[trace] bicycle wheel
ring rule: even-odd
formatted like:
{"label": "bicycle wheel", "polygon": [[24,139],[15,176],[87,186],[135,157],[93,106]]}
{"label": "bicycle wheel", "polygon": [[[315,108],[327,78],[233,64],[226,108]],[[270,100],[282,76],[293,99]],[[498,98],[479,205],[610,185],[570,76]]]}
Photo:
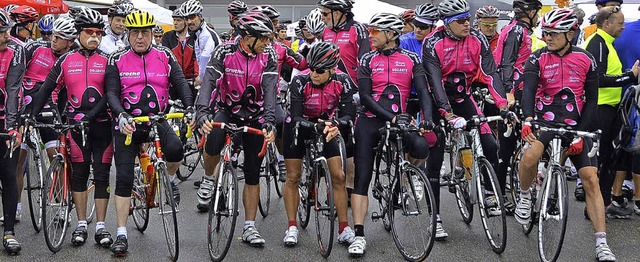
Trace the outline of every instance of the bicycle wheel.
{"label": "bicycle wheel", "polygon": [[469,167],[465,167],[462,162],[462,150],[455,149],[456,154],[451,154],[451,158],[450,162],[453,168],[451,170],[449,186],[449,191],[455,194],[457,204],[461,217],[466,224],[470,224],[473,219],[473,205],[471,201],[470,190],[470,179],[467,178],[471,171]]}
{"label": "bicycle wheel", "polygon": [[207,233],[209,254],[212,261],[222,261],[225,257],[229,249],[233,239],[238,213],[238,180],[234,169],[232,169],[230,164],[225,164],[221,162],[219,168],[223,168],[222,174],[218,177],[221,185],[216,187],[216,191],[210,203]]}
{"label": "bicycle wheel", "polygon": [[[181,162],[181,166],[176,173],[177,177],[182,181],[187,180],[194,172],[200,163],[201,163],[203,150],[197,147],[197,144],[199,141],[200,136],[195,132],[191,138],[184,138],[183,145],[185,155]],[[184,129],[186,135],[186,126]]]}
{"label": "bicycle wheel", "polygon": [[[28,157],[31,161],[28,160],[28,167],[27,174],[25,174],[27,181],[27,193],[31,220],[35,231],[39,233],[42,229],[42,198],[43,178],[47,170],[47,165],[48,159],[45,151],[36,149],[31,149],[28,153]],[[44,151],[45,155],[41,155]]]}
{"label": "bicycle wheel", "polygon": [[335,222],[337,214],[335,208],[333,191],[330,172],[326,162],[316,162],[315,166],[314,183],[314,188],[313,193],[315,201],[314,202],[316,232],[317,240],[322,256],[326,259],[330,254],[332,249],[335,229]]}
{"label": "bicycle wheel", "polygon": [[531,198],[531,209],[532,209],[530,218],[527,224],[523,225],[522,226],[523,233],[527,236],[531,233],[534,227],[538,220],[538,213],[537,213],[535,208],[537,200],[537,193],[536,186],[535,182],[530,186]]}
{"label": "bicycle wheel", "polygon": [[523,154],[522,146],[518,146],[515,151],[510,164],[510,169],[508,175],[509,183],[508,181],[509,188],[509,192],[508,196],[510,196],[512,203],[516,204],[519,200],[520,189],[519,178],[519,164]]}
{"label": "bicycle wheel", "polygon": [[542,194],[540,201],[540,207],[538,232],[539,254],[541,261],[556,261],[561,251],[562,246],[566,229],[568,209],[567,196],[567,186],[566,177],[562,169],[557,165],[553,165],[550,175],[546,177],[543,185]]}
{"label": "bicycle wheel", "polygon": [[45,241],[49,250],[55,253],[61,249],[69,222],[69,214],[71,207],[71,195],[70,191],[65,192],[64,163],[62,156],[57,156],[52,160],[46,175],[45,190],[42,195],[42,212],[44,225],[43,225]]}
{"label": "bicycle wheel", "polygon": [[308,158],[305,154],[303,161],[302,172],[299,184],[298,189],[300,200],[298,208],[298,218],[300,222],[300,226],[303,228],[306,228],[309,222],[310,212],[313,201],[313,196],[310,192],[312,185],[312,181],[310,181],[310,171],[312,173]]}
{"label": "bicycle wheel", "polygon": [[87,200],[87,208],[88,208],[86,216],[86,220],[88,224],[92,222],[95,217],[96,212],[96,208],[94,196],[95,190],[95,183],[94,181],[91,177],[87,182],[87,195],[88,193]]}
{"label": "bicycle wheel", "polygon": [[144,179],[142,175],[140,167],[139,166],[134,168],[134,176],[132,193],[131,198],[131,204],[130,211],[133,218],[134,223],[136,227],[141,233],[145,231],[148,225],[149,219],[149,207],[147,204],[147,196],[146,189],[148,185],[144,183]]}
{"label": "bicycle wheel", "polygon": [[[272,177],[271,179],[274,183],[275,190],[279,198],[282,198],[283,194],[284,186],[285,182],[280,181],[279,178],[279,170],[278,161],[271,161],[271,164],[268,166],[271,170]],[[274,144],[270,144],[270,149],[271,159],[277,159],[276,157],[278,154],[277,149]]]}
{"label": "bicycle wheel", "polygon": [[389,174],[388,174],[393,166],[387,168],[386,164],[385,162],[385,167],[382,167],[382,157],[378,153],[374,160],[376,164],[375,171],[375,176],[376,178],[372,192],[373,197],[378,200],[379,213],[372,213],[372,220],[377,221],[378,219],[382,219],[384,229],[389,232],[391,231],[391,224],[388,215],[388,209],[390,196],[390,192],[389,188],[391,183]]}
{"label": "bicycle wheel", "polygon": [[435,205],[433,191],[428,180],[422,171],[412,165],[408,165],[402,169],[402,181],[394,181],[395,184],[401,183],[398,192],[394,192],[400,200],[400,205],[396,207],[389,205],[388,214],[390,222],[392,235],[396,246],[405,259],[409,261],[422,261],[426,259],[430,253],[434,244],[436,228],[436,218]]}
{"label": "bicycle wheel", "polygon": [[[479,172],[477,175],[476,183],[478,198],[478,206],[480,213],[482,223],[486,236],[493,251],[498,254],[504,252],[507,242],[507,237],[506,214],[504,206],[504,199],[502,196],[500,187],[495,172],[493,168],[486,158],[478,158],[478,166]],[[486,195],[485,192],[493,192],[494,195],[490,196]]]}
{"label": "bicycle wheel", "polygon": [[271,159],[272,155],[267,154],[267,156],[263,160],[263,162],[259,179],[260,193],[259,205],[258,205],[260,213],[263,218],[267,217],[269,213],[270,204],[271,184],[271,180],[273,175],[270,166]]}
{"label": "bicycle wheel", "polygon": [[177,206],[174,202],[172,191],[172,187],[168,176],[166,167],[164,163],[158,163],[156,170],[157,179],[159,179],[157,194],[157,199],[160,212],[159,214],[163,224],[165,236],[170,257],[173,261],[177,261],[179,254],[179,236],[177,220]]}

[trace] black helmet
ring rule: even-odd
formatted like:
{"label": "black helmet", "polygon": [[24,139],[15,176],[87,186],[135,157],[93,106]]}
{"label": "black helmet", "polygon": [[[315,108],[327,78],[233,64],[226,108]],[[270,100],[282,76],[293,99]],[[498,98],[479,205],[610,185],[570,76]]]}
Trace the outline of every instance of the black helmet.
{"label": "black helmet", "polygon": [[526,12],[532,10],[537,10],[541,9],[543,5],[542,4],[539,0],[514,0],[513,5],[514,12]]}
{"label": "black helmet", "polygon": [[330,69],[336,66],[340,59],[340,54],[339,47],[335,43],[329,42],[319,42],[312,47],[306,57],[309,67],[313,69]]}

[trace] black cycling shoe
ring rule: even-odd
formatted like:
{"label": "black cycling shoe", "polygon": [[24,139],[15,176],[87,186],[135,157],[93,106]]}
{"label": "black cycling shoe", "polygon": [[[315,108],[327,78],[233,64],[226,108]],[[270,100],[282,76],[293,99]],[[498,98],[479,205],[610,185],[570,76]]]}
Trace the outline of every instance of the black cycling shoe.
{"label": "black cycling shoe", "polygon": [[128,248],[128,244],[127,237],[123,235],[119,235],[113,244],[110,249],[116,257],[121,257],[126,256]]}
{"label": "black cycling shoe", "polygon": [[3,239],[3,246],[6,252],[10,255],[17,255],[19,254],[21,250],[21,246],[19,242],[15,239],[14,235],[5,235]]}
{"label": "black cycling shoe", "polygon": [[581,201],[584,202],[585,200],[585,193],[584,189],[582,185],[578,186],[577,186],[574,192],[574,195],[577,201]]}
{"label": "black cycling shoe", "polygon": [[170,182],[172,193],[172,194],[174,201],[175,205],[178,206],[180,202],[180,191],[178,187],[174,182]]}
{"label": "black cycling shoe", "polygon": [[102,228],[98,230],[97,230],[94,236],[94,238],[95,242],[103,247],[110,247],[113,242],[112,236],[111,235],[106,229]]}
{"label": "black cycling shoe", "polygon": [[513,216],[515,211],[515,204],[508,200],[509,199],[504,198],[504,203],[505,211],[506,215]]}
{"label": "black cycling shoe", "polygon": [[88,236],[87,229],[85,226],[79,226],[81,227],[77,227],[72,234],[72,238],[71,241],[74,246],[82,246],[86,241]]}

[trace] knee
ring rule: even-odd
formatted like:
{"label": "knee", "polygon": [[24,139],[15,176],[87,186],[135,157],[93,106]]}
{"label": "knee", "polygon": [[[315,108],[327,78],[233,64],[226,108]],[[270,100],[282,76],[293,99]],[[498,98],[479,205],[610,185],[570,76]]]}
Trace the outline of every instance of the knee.
{"label": "knee", "polygon": [[594,190],[599,191],[599,181],[595,168],[584,168],[579,171],[579,172],[582,182],[583,185],[586,191],[589,191]]}
{"label": "knee", "polygon": [[75,192],[82,192],[87,191],[87,185],[89,174],[89,164],[88,162],[86,163],[73,163],[73,167],[72,180],[73,178],[72,191]]}
{"label": "knee", "polygon": [[253,173],[253,174],[245,172],[245,184],[248,185],[258,185],[259,183],[260,178],[259,174]]}
{"label": "knee", "polygon": [[286,175],[286,180],[285,184],[297,186],[299,184],[301,175],[301,171],[292,170],[289,168],[287,168]]}
{"label": "knee", "polygon": [[168,143],[167,144],[163,150],[165,151],[164,154],[165,157],[167,162],[180,162],[182,159],[184,154],[183,151],[182,145],[179,140]]}
{"label": "knee", "polygon": [[410,151],[410,156],[415,159],[420,159],[418,160],[426,159],[429,155],[429,147],[427,142],[426,139],[417,139],[413,142],[411,153]]}
{"label": "knee", "polygon": [[208,135],[207,135],[205,147],[205,151],[209,156],[219,155],[221,150],[222,150],[223,145],[224,133],[220,132],[216,132],[219,130],[214,130]]}
{"label": "knee", "polygon": [[115,195],[122,197],[131,197],[131,192],[133,185],[133,166],[127,165],[128,166],[123,166],[117,165],[116,186]]}
{"label": "knee", "polygon": [[343,170],[341,169],[334,172],[331,172],[332,178],[332,184],[334,188],[339,187],[344,187],[345,185],[345,174]]}

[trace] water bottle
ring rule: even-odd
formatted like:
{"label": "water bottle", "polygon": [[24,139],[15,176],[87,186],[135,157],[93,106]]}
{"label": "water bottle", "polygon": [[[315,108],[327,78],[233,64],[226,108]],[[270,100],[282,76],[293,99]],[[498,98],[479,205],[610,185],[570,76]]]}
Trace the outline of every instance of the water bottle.
{"label": "water bottle", "polygon": [[541,161],[538,165],[538,169],[536,181],[536,189],[538,192],[541,188],[545,178],[547,170],[546,169],[546,163]]}
{"label": "water bottle", "polygon": [[467,180],[469,180],[471,179],[471,175],[470,171],[472,167],[473,161],[473,157],[472,152],[470,148],[466,148],[461,150],[462,162],[463,166],[466,167],[465,175]]}

